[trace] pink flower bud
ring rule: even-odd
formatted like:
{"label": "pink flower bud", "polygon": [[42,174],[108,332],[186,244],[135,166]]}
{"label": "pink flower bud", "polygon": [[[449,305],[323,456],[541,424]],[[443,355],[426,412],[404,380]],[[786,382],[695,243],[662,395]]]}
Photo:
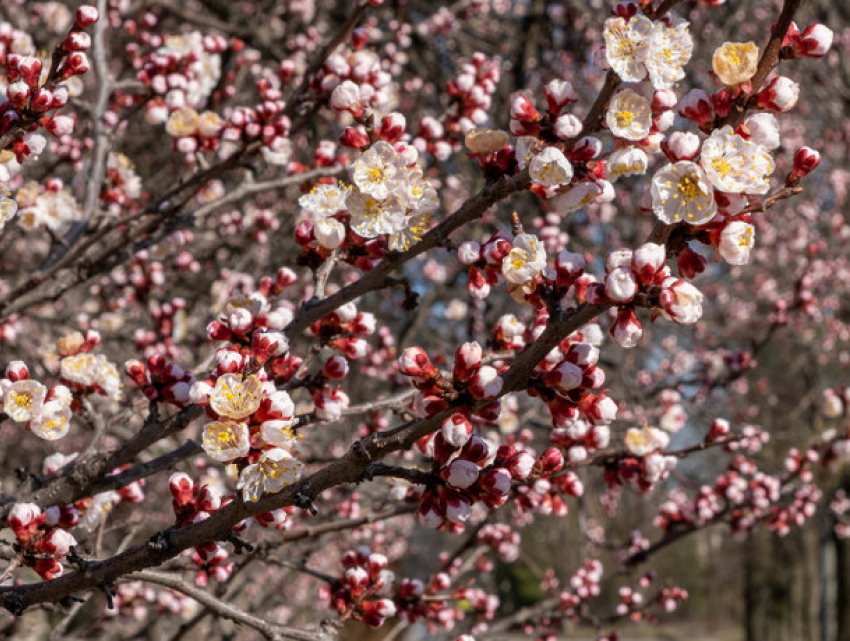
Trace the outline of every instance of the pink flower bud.
{"label": "pink flower bud", "polygon": [[31,87],[21,80],[8,85],[6,90],[8,98],[14,108],[19,111],[23,111],[26,107],[31,93]]}
{"label": "pink flower bud", "polygon": [[698,136],[693,133],[676,131],[669,135],[661,144],[661,149],[668,159],[673,163],[685,160],[686,161],[692,160],[700,153],[701,142]]}
{"label": "pink flower bud", "polygon": [[642,335],[642,326],[634,310],[629,307],[624,307],[619,309],[616,319],[610,329],[610,333],[619,346],[626,348],[631,348],[637,345]]}
{"label": "pink flower bud", "polygon": [[543,380],[546,385],[556,388],[560,393],[565,393],[578,387],[581,383],[583,375],[582,369],[578,366],[568,361],[561,361],[555,368],[544,375]]}
{"label": "pink flower bud", "polygon": [[7,522],[9,526],[20,539],[21,533],[32,534],[38,525],[43,520],[41,510],[37,505],[30,503],[16,503],[11,510],[7,518]]}
{"label": "pink flower bud", "polygon": [[[75,126],[75,120],[73,117],[61,114],[58,114],[49,119],[46,124],[45,127],[50,134],[57,138],[72,134]],[[53,104],[49,108],[55,108]]]}
{"label": "pink flower bud", "polygon": [[213,513],[222,507],[222,499],[223,497],[221,491],[214,487],[206,485],[203,485],[198,492],[196,503],[198,509]]}
{"label": "pink flower bud", "polygon": [[505,464],[514,479],[525,479],[530,475],[535,463],[535,458],[526,452],[520,452],[507,460]]}
{"label": "pink flower bud", "polygon": [[[573,103],[577,101],[577,95],[572,85],[568,80],[556,79],[545,85],[543,90],[547,100],[549,113],[558,114],[564,106]],[[512,112],[512,117],[515,117]]]}
{"label": "pink flower bud", "polygon": [[649,284],[657,279],[659,272],[662,272],[666,266],[666,246],[653,243],[646,243],[633,252],[631,264],[633,272],[637,275],[639,281],[644,284]]}
{"label": "pink flower bud", "polygon": [[539,457],[535,465],[539,469],[541,473],[548,475],[558,471],[563,467],[564,461],[563,454],[556,448],[550,447]]}
{"label": "pink flower bud", "polygon": [[470,265],[479,261],[481,257],[481,247],[478,242],[470,241],[465,241],[458,247],[458,258],[460,262],[466,265]]}
{"label": "pink flower bud", "polygon": [[795,55],[816,58],[823,57],[828,52],[832,45],[834,35],[833,31],[824,25],[816,23],[808,26],[801,35],[798,41],[794,44],[793,48]]}
{"label": "pink flower bud", "polygon": [[361,96],[361,89],[358,84],[350,80],[346,80],[335,88],[331,95],[330,106],[337,111],[349,111],[355,117],[359,117],[364,114],[365,104]]}
{"label": "pink flower bud", "polygon": [[289,347],[288,341],[282,332],[270,330],[261,330],[254,333],[252,337],[252,349],[257,358],[264,361],[272,357],[279,356],[287,352]]}
{"label": "pink flower bud", "polygon": [[402,374],[413,378],[422,379],[431,378],[437,374],[437,370],[430,361],[424,350],[420,347],[411,347],[404,350],[398,360],[399,369]]}
{"label": "pink flower bud", "polygon": [[474,398],[479,399],[492,398],[498,396],[502,389],[503,385],[503,381],[496,369],[490,366],[483,366],[476,371],[469,381],[469,392]]}
{"label": "pink flower bud", "polygon": [[406,119],[401,113],[393,112],[382,118],[377,134],[379,138],[391,143],[395,143],[404,135],[406,127]]}
{"label": "pink flower bud", "polygon": [[75,25],[79,28],[84,29],[90,27],[98,20],[99,16],[97,9],[95,7],[88,5],[82,5],[77,8],[75,18]]}
{"label": "pink flower bud", "polygon": [[563,114],[556,120],[554,128],[555,134],[561,139],[566,140],[574,138],[580,135],[583,129],[582,120],[573,114]]}
{"label": "pink flower bud", "polygon": [[79,52],[88,50],[91,46],[91,38],[89,34],[83,31],[71,31],[63,43],[63,48],[68,51],[72,51]]}
{"label": "pink flower bud", "polygon": [[503,468],[496,468],[487,472],[480,477],[479,485],[489,493],[497,495],[505,495],[510,491],[511,483],[511,475],[509,471]]}
{"label": "pink flower bud", "polygon": [[463,447],[468,441],[471,435],[473,427],[471,422],[467,416],[460,412],[456,412],[447,419],[441,424],[441,432],[446,442],[455,447]]}
{"label": "pink flower bud", "polygon": [[29,375],[29,371],[28,368],[24,362],[19,360],[9,362],[5,371],[5,376],[12,382],[28,379]]}
{"label": "pink flower bud", "polygon": [[622,303],[628,302],[632,300],[637,292],[638,286],[634,273],[629,267],[618,267],[608,274],[605,281],[605,295],[611,300]]}
{"label": "pink flower bud", "polygon": [[439,528],[443,521],[443,516],[435,504],[432,496],[426,495],[421,502],[416,512],[417,522],[422,526],[434,529]]}
{"label": "pink flower bud", "polygon": [[456,459],[446,468],[442,471],[441,476],[450,486],[460,489],[465,489],[473,485],[479,477],[480,469],[478,465],[470,461],[462,459]]}
{"label": "pink flower bud", "polygon": [[730,433],[730,425],[728,421],[724,419],[718,418],[713,421],[707,436],[707,440],[714,440],[721,439]]}
{"label": "pink flower bud", "polygon": [[790,175],[797,181],[803,178],[820,164],[821,156],[819,152],[809,147],[805,146],[797,150],[794,157],[792,171]]}
{"label": "pink flower bud", "polygon": [[19,62],[17,66],[17,70],[22,80],[28,85],[34,89],[38,86],[42,69],[42,63],[40,59],[32,56],[24,56]]}
{"label": "pink flower bud", "polygon": [[534,123],[540,120],[540,115],[530,98],[523,94],[514,94],[511,98],[510,117],[522,123]]}
{"label": "pink flower bud", "polygon": [[799,85],[791,79],[784,76],[776,76],[763,90],[759,92],[757,102],[759,108],[772,111],[783,112],[790,110],[795,106],[799,97]]}
{"label": "pink flower bud", "polygon": [[42,558],[37,560],[33,568],[39,576],[47,580],[52,580],[58,578],[63,574],[64,570],[63,566],[54,558]]}
{"label": "pink flower bud", "polygon": [[446,498],[445,503],[446,519],[453,523],[461,523],[467,521],[471,513],[471,505],[469,501],[461,496],[454,495]]}
{"label": "pink flower bud", "polygon": [[714,118],[714,114],[710,96],[704,90],[698,89],[692,89],[683,97],[679,103],[679,114],[683,117],[693,121],[700,127],[712,125]]}
{"label": "pink flower bud", "polygon": [[335,355],[328,359],[323,367],[323,373],[327,378],[334,379],[342,379],[347,375],[349,370],[348,361],[343,356]]}
{"label": "pink flower bud", "polygon": [[58,528],[51,531],[40,543],[39,548],[44,553],[51,554],[58,557],[64,557],[69,553],[71,547],[77,545],[77,541],[70,533],[63,529]]}
{"label": "pink flower bud", "polygon": [[455,355],[454,372],[454,377],[456,381],[465,382],[469,380],[475,370],[481,367],[483,352],[482,348],[479,343],[474,341],[465,343],[457,348]]}
{"label": "pink flower bud", "polygon": [[652,98],[651,109],[653,113],[659,113],[673,109],[676,105],[678,101],[678,97],[676,93],[673,89],[660,89],[662,90],[655,91]]}
{"label": "pink flower bud", "polygon": [[193,503],[194,483],[187,474],[180,472],[174,472],[169,479],[169,488],[171,492],[175,507],[181,507]]}

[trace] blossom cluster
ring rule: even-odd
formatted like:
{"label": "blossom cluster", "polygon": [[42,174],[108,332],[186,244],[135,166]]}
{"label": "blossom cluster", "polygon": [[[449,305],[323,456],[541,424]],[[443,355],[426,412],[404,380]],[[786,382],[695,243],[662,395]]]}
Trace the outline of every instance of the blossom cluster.
{"label": "blossom cluster", "polygon": [[[333,250],[340,246],[346,238],[346,226],[363,240],[386,236],[389,250],[403,251],[419,240],[429,227],[431,214],[440,206],[436,192],[417,165],[418,153],[414,147],[403,143],[394,145],[386,140],[397,141],[404,130],[404,119],[399,115],[390,114],[383,119],[380,131],[382,138],[367,148],[349,168],[350,186],[343,185],[335,181],[329,184],[320,183],[299,199],[300,206],[312,216],[311,234],[322,248]],[[401,121],[391,125],[393,118]]]}
{"label": "blossom cluster", "polygon": [[[174,511],[177,528],[205,520],[230,503],[233,499],[224,495],[215,485],[209,484],[197,485],[186,473],[176,472],[169,479],[169,487],[172,497],[172,507]],[[197,587],[205,587],[211,578],[219,582],[226,582],[232,573],[234,566],[227,548],[217,542],[212,542],[195,546],[188,554],[197,569],[194,580]],[[246,532],[254,521],[264,527],[274,527],[278,529],[285,527],[287,520],[287,511],[280,509],[273,512],[260,513],[249,520],[242,521],[232,528],[233,535],[238,536]]]}
{"label": "blossom cluster", "polygon": [[16,503],[7,517],[7,524],[16,537],[16,548],[24,564],[30,567],[44,579],[53,579],[63,575],[64,568],[60,561],[70,553],[73,546],[77,545],[76,539],[64,528],[48,522],[48,517],[37,505],[30,503]]}
{"label": "blossom cluster", "polygon": [[72,415],[73,394],[70,389],[62,384],[55,384],[49,388],[37,380],[31,379],[28,367],[21,361],[13,361],[7,365],[4,378],[0,379],[0,388],[3,394],[3,413],[15,422],[24,423],[33,434],[45,440],[55,440],[63,438],[69,432]]}

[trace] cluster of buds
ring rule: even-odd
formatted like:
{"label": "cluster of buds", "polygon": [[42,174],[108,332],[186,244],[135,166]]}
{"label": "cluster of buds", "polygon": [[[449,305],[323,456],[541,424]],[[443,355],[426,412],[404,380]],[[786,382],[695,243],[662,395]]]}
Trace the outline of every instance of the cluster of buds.
{"label": "cluster of buds", "polygon": [[361,621],[370,627],[377,628],[383,625],[386,619],[396,615],[397,607],[393,600],[384,595],[388,594],[394,579],[393,573],[387,569],[388,561],[385,555],[371,552],[367,547],[345,552],[341,560],[344,571],[342,575],[332,586],[323,588],[323,595],[330,600],[331,604],[343,617]]}
{"label": "cluster of buds", "polygon": [[[484,353],[479,343],[473,341],[462,344],[456,351],[451,379],[446,378],[432,363],[424,350],[418,346],[405,349],[397,361],[400,373],[410,379],[419,392],[413,402],[413,406],[419,415],[430,416],[448,408],[450,404],[460,404],[462,400],[474,401],[494,401],[477,407],[473,412],[478,418],[491,421],[498,417],[500,407],[497,399],[502,392],[503,381],[497,369],[484,363]],[[465,421],[469,422],[469,414],[460,410],[455,416],[459,422],[462,416]],[[462,446],[471,433],[471,424],[464,440],[457,440],[458,446]]]}
{"label": "cluster of buds", "polygon": [[139,328],[134,334],[135,349],[143,355],[149,357],[157,354],[161,354],[173,359],[177,357],[179,352],[174,334],[179,333],[185,312],[186,302],[182,297],[176,297],[170,301],[163,303],[151,303],[150,310],[154,323],[154,329],[146,330]]}
{"label": "cluster of buds", "polygon": [[593,452],[607,446],[610,440],[609,424],[617,417],[617,406],[603,388],[605,373],[598,364],[599,354],[598,344],[601,338],[594,336],[596,326],[589,326],[560,342],[532,372],[529,378],[528,393],[543,400],[551,413],[554,430],[551,436],[552,443],[567,452],[568,460],[572,463],[583,461]]}
{"label": "cluster of buds", "polygon": [[476,536],[476,541],[480,544],[489,547],[502,560],[509,563],[514,561],[519,557],[520,549],[521,537],[520,533],[507,524],[485,524],[478,532]]}
{"label": "cluster of buds", "polygon": [[7,519],[7,524],[16,537],[15,549],[24,565],[30,567],[44,579],[49,580],[62,576],[64,569],[60,561],[72,552],[71,548],[77,544],[76,539],[64,528],[49,524],[47,516],[37,505],[29,503],[17,503],[12,508]]}
{"label": "cluster of buds", "polygon": [[564,457],[560,450],[554,447],[550,447],[536,459],[532,472],[524,482],[516,487],[515,503],[518,515],[532,512],[544,515],[565,516],[569,511],[565,498],[580,497],[584,494],[584,485],[575,472],[564,469]]}
{"label": "cluster of buds", "polygon": [[33,434],[45,440],[56,440],[64,437],[69,432],[74,400],[71,390],[63,384],[55,384],[49,388],[38,381],[30,378],[29,369],[23,361],[12,361],[7,365],[4,378],[0,379],[0,390],[3,400],[2,414],[19,423],[24,423]]}
{"label": "cluster of buds", "polygon": [[[146,104],[146,120],[152,125],[166,122],[171,112],[187,106],[197,108],[204,104],[220,77],[221,67],[220,55],[228,46],[227,40],[220,36],[203,36],[197,32],[164,37],[140,28],[137,33],[141,43],[130,43],[126,49],[134,61],[134,66],[139,69],[135,77],[149,88],[155,98]],[[151,14],[146,14],[143,26],[149,29],[156,25],[156,17]],[[150,53],[140,56],[142,47],[148,48]]]}
{"label": "cluster of buds", "polygon": [[189,402],[189,392],[195,381],[194,376],[175,363],[167,360],[164,356],[155,354],[149,357],[146,364],[133,358],[125,363],[125,372],[143,392],[146,398],[152,401],[163,401],[181,407],[186,406]]}
{"label": "cluster of buds", "polygon": [[87,330],[85,335],[75,332],[58,339],[56,345],[58,354],[61,358],[60,363],[60,381],[77,395],[94,393],[106,396],[114,400],[120,399],[123,385],[119,371],[115,365],[101,354],[92,354],[91,351],[101,343],[101,337],[96,330]]}
{"label": "cluster of buds", "polygon": [[[85,52],[91,47],[91,37],[85,30],[93,25],[98,19],[98,12],[93,6],[81,5],[76,12],[75,21],[65,39],[55,48],[51,68],[44,73],[42,61],[31,52],[17,53],[11,43],[5,43],[9,52],[5,57],[5,72],[8,83],[6,90],[7,99],[0,117],[0,132],[5,133],[14,127],[22,126],[26,127],[37,121],[57,138],[72,133],[75,122],[73,117],[59,114],[47,115],[51,111],[62,108],[67,104],[69,95],[68,88],[60,83],[73,77],[84,75],[89,69],[89,63]],[[30,133],[16,139],[10,148],[22,163],[26,157],[37,157],[46,144],[42,137],[36,142],[36,134]],[[7,31],[4,36],[13,34]]]}
{"label": "cluster of buds", "polygon": [[250,363],[261,365],[288,353],[288,341],[282,331],[292,318],[292,311],[289,306],[272,307],[265,295],[258,291],[249,298],[243,299],[233,299],[227,302],[219,319],[210,323],[207,328],[207,335],[211,341],[227,341],[233,344],[233,349],[227,358],[232,359],[240,358],[233,362],[229,362],[221,371],[240,371]]}
{"label": "cluster of buds", "polygon": [[[441,162],[447,160],[451,154],[459,149],[461,136],[468,136],[486,123],[489,118],[487,113],[491,106],[492,96],[500,79],[501,71],[498,59],[488,57],[481,53],[474,53],[470,62],[462,63],[457,76],[449,81],[446,88],[448,95],[452,97],[455,108],[438,120],[432,117],[422,118],[419,123],[418,134],[413,143],[420,152],[429,154]],[[509,138],[505,132],[493,132],[492,136],[473,135],[466,139],[469,151],[486,167],[489,161],[488,156],[506,144]]]}
{"label": "cluster of buds", "polygon": [[[186,473],[176,472],[169,479],[169,487],[172,497],[172,505],[175,516],[175,524],[178,528],[205,520],[231,502],[233,498],[223,496],[221,492],[212,485],[196,485]],[[191,554],[191,559],[198,568],[194,581],[198,587],[205,587],[211,577],[218,582],[223,582],[230,578],[234,565],[226,548],[216,541],[195,546]],[[277,511],[256,516],[254,520],[265,527],[283,525],[287,515],[282,509]],[[231,529],[235,538],[247,531],[251,521],[242,521]]]}
{"label": "cluster of buds", "polygon": [[582,605],[599,595],[601,582],[603,574],[603,566],[600,561],[588,559],[570,578],[570,589],[561,591],[559,597],[559,612],[568,619],[573,620],[579,616]]}
{"label": "cluster of buds", "polygon": [[363,358],[368,352],[368,344],[365,339],[375,333],[377,325],[376,318],[372,313],[359,311],[353,302],[348,302],[312,325],[311,331],[319,340],[333,348],[349,360],[355,360]]}

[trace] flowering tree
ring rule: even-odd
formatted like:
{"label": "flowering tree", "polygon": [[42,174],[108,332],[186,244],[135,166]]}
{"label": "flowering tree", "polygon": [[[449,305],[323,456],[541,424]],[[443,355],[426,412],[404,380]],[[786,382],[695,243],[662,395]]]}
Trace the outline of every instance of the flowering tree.
{"label": "flowering tree", "polygon": [[[325,639],[387,625],[393,638],[415,623],[452,639],[493,638],[516,632],[549,639],[576,623],[608,635],[625,620],[658,620],[689,597],[680,576],[661,576],[650,568],[673,544],[717,525],[742,536],[764,529],[784,536],[823,509],[837,538],[850,535],[850,501],[835,470],[850,454],[848,365],[846,171],[813,172],[824,154],[846,156],[846,131],[834,130],[834,104],[792,81],[796,68],[840,70],[830,28],[797,15],[801,0],[749,7],[758,19],[720,29],[729,13],[721,0],[678,6],[677,0],[621,2],[603,16],[590,3],[315,1],[135,5],[101,0],[97,7],[25,2],[4,7],[0,51],[4,97],[0,119],[0,244],[0,337],[4,352],[2,427],[6,440],[2,510],[9,529],[0,599],[11,632],[49,606],[50,630],[174,638],[233,624],[270,639]],[[554,548],[537,558],[521,541],[543,523],[575,533],[572,565],[559,563]],[[495,568],[516,577],[523,564],[537,572],[535,598],[520,602],[491,579]],[[850,639],[850,589],[840,582],[834,609],[837,638]],[[786,375],[802,368],[781,356],[803,351],[822,373],[788,386]],[[819,432],[786,429],[791,406]],[[639,523],[629,515],[634,504],[654,513]]]}

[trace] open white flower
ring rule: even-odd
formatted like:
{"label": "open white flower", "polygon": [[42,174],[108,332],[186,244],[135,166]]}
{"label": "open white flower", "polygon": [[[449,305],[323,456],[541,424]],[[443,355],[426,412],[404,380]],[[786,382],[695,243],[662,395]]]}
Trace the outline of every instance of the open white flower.
{"label": "open white flower", "polygon": [[275,493],[299,480],[303,470],[303,463],[292,457],[289,453],[282,449],[275,448],[265,452],[256,463],[248,466],[242,470],[236,487],[241,490],[245,501],[257,501],[265,493]]}
{"label": "open white flower", "polygon": [[35,380],[27,379],[17,381],[8,386],[5,393],[4,411],[11,419],[17,422],[26,422],[31,420],[41,411],[47,392],[47,387]]}
{"label": "open white flower", "polygon": [[668,224],[672,224],[684,221],[692,225],[702,225],[708,222],[715,216],[717,209],[713,190],[701,168],[690,161],[680,161],[665,166],[655,174],[652,180],[651,191],[653,211],[657,218]]}
{"label": "open white flower", "polygon": [[351,178],[360,191],[378,200],[384,200],[402,186],[405,178],[403,174],[405,167],[403,162],[391,145],[384,141],[378,141],[368,149],[355,161],[351,174]]}
{"label": "open white flower", "polygon": [[0,185],[0,232],[4,228],[5,224],[14,217],[18,210],[18,205],[16,201],[11,198],[11,193],[4,186]]}
{"label": "open white flower", "polygon": [[573,177],[573,167],[561,151],[555,147],[546,147],[545,149],[533,157],[529,166],[530,177],[535,182],[547,187],[553,187],[568,184]]}
{"label": "open white flower", "polygon": [[729,264],[736,265],[742,265],[748,263],[750,254],[754,245],[755,235],[755,229],[753,225],[742,221],[732,221],[726,225],[721,233],[718,250],[720,254]]}
{"label": "open white flower", "polygon": [[616,150],[609,156],[606,168],[606,176],[610,182],[615,182],[618,178],[638,175],[642,175],[647,172],[648,164],[648,158],[646,153],[642,149],[632,146]]}
{"label": "open white flower", "polygon": [[688,29],[688,22],[680,21],[670,28],[662,22],[655,23],[649,40],[646,54],[645,65],[649,74],[650,80],[655,90],[668,89],[685,76],[684,67],[690,59],[693,51],[693,40]]}
{"label": "open white flower", "polygon": [[621,79],[626,82],[637,82],[643,80],[646,76],[647,71],[644,65],[646,58],[649,39],[653,29],[653,22],[644,16],[637,14],[627,21],[621,17],[610,18],[605,21],[603,29],[603,35],[606,46],[605,52],[608,63]]}
{"label": "open white flower", "polygon": [[221,462],[225,462],[245,456],[250,449],[250,433],[246,424],[233,421],[213,421],[204,426],[202,441],[202,446],[209,457]]}
{"label": "open white flower", "polygon": [[284,448],[290,448],[294,446],[295,442],[295,436],[291,428],[297,424],[297,419],[289,418],[266,421],[261,425],[260,432],[263,439],[268,445]]}
{"label": "open white flower", "polygon": [[775,164],[770,154],[762,147],[734,133],[732,127],[727,125],[719,130],[715,130],[708,139],[703,142],[700,163],[710,183],[720,191],[731,193],[764,194],[769,190],[769,177],[775,169]]}
{"label": "open white flower", "polygon": [[312,188],[310,192],[301,196],[298,202],[301,207],[318,217],[329,217],[346,208],[346,200],[351,190],[349,187],[344,187],[337,182],[333,184],[318,184]]}
{"label": "open white flower", "polygon": [[56,440],[64,437],[70,429],[70,421],[72,414],[70,407],[65,403],[58,400],[51,400],[43,404],[39,412],[35,414],[30,423],[30,430],[37,436],[46,440]]}
{"label": "open white flower", "polygon": [[727,86],[735,86],[751,79],[757,70],[759,54],[759,48],[753,41],[744,43],[726,42],[715,50],[712,60],[712,67],[717,78]]}
{"label": "open white flower", "polygon": [[515,145],[515,156],[519,169],[525,169],[536,155],[543,151],[545,144],[537,138],[533,136],[521,136],[517,138]]}
{"label": "open white flower", "polygon": [[431,218],[431,212],[424,213],[405,217],[404,222],[404,227],[396,233],[391,235],[388,242],[389,249],[393,251],[406,251],[414,244],[420,241],[430,228]]}
{"label": "open white flower", "polygon": [[407,170],[407,174],[403,189],[397,193],[403,205],[408,211],[409,216],[428,214],[432,213],[438,209],[440,204],[436,191],[429,181],[425,179],[421,168]]}
{"label": "open white flower", "polygon": [[263,396],[262,384],[256,375],[251,375],[244,379],[241,374],[229,373],[221,376],[217,379],[216,384],[210,396],[210,406],[216,414],[236,420],[241,420],[251,415],[259,409]]}
{"label": "open white flower", "polygon": [[361,236],[367,238],[374,238],[382,234],[392,234],[403,228],[406,210],[404,204],[398,196],[394,195],[382,200],[358,190],[349,195],[347,206],[351,216],[351,229]]}
{"label": "open white flower", "polygon": [[654,451],[663,450],[669,443],[670,438],[667,433],[657,428],[646,426],[641,429],[633,428],[628,429],[625,438],[625,445],[627,450],[635,456],[642,457]]}
{"label": "open white flower", "polygon": [[652,125],[652,118],[651,101],[645,97],[629,89],[620,89],[610,101],[606,115],[606,124],[614,136],[632,141],[642,140],[649,135]]}
{"label": "open white flower", "polygon": [[513,241],[513,249],[502,261],[502,272],[509,282],[516,285],[522,285],[536,277],[546,266],[546,253],[542,244],[536,236],[531,234],[518,234]]}

